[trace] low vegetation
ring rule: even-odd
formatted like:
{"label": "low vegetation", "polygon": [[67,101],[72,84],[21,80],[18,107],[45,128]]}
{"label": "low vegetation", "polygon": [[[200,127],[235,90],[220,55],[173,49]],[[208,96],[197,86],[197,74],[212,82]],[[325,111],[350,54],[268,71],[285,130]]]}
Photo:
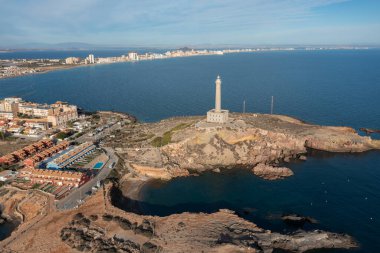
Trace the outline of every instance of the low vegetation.
{"label": "low vegetation", "polygon": [[21,113],[17,113],[17,117],[22,119],[26,118],[24,119],[31,119],[29,118],[35,119],[39,119],[42,117],[36,116],[35,116],[27,114]]}
{"label": "low vegetation", "polygon": [[17,138],[12,136],[11,133],[4,131],[0,131],[0,140],[3,141],[13,141],[17,139]]}
{"label": "low vegetation", "polygon": [[160,136],[156,137],[152,140],[151,145],[155,147],[161,147],[166,145],[170,143],[171,141],[172,136],[176,130],[177,131],[187,128],[191,125],[191,123],[185,124],[187,123],[182,123],[180,124],[168,131],[164,133],[162,137]]}
{"label": "low vegetation", "polygon": [[56,134],[55,136],[57,139],[61,139],[62,140],[71,136],[76,132],[69,130],[71,131],[67,131],[63,132],[63,131]]}
{"label": "low vegetation", "polygon": [[42,184],[35,183],[32,187],[32,189],[36,189],[40,187],[41,185]]}

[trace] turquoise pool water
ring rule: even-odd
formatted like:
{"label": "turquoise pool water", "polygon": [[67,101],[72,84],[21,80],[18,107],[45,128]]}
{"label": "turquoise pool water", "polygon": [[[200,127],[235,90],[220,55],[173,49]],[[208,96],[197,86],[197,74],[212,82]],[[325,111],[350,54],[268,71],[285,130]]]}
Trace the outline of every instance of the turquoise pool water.
{"label": "turquoise pool water", "polygon": [[99,162],[95,164],[93,168],[94,169],[101,169],[102,168],[104,163],[103,162]]}

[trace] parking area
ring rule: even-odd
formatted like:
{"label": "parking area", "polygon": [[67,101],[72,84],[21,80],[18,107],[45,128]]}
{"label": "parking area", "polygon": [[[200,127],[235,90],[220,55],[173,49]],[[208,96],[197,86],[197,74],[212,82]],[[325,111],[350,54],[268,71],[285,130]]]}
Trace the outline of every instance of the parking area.
{"label": "parking area", "polygon": [[70,167],[75,168],[91,168],[92,163],[93,165],[93,160],[102,154],[102,152],[100,149],[96,149],[95,151],[88,155],[78,159],[76,162],[71,165],[70,166]]}

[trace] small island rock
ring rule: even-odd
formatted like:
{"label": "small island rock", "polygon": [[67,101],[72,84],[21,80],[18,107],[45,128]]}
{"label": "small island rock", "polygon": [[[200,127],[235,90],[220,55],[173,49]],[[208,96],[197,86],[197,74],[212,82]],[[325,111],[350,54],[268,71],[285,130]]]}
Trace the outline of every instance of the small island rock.
{"label": "small island rock", "polygon": [[281,179],[292,176],[294,173],[289,168],[283,167],[275,167],[268,165],[260,163],[252,169],[252,172],[257,176],[264,179],[269,180],[276,180]]}

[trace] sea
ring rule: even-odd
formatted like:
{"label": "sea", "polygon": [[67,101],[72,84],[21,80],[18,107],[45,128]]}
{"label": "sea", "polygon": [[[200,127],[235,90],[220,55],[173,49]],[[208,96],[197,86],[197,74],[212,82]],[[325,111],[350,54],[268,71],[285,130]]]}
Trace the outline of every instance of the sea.
{"label": "sea", "polygon": [[[217,74],[222,78],[222,107],[234,112],[242,112],[245,100],[245,112],[270,113],[272,95],[274,103],[273,113],[289,115],[314,124],[352,127],[357,130],[362,127],[380,129],[380,50],[368,50],[279,51],[244,53],[180,58],[86,66],[32,75],[0,80],[0,97],[19,96],[27,100],[46,103],[52,103],[58,100],[75,104],[88,111],[111,110],[130,113],[143,122],[153,122],[173,116],[204,115],[213,106],[215,81]],[[258,178],[245,169],[224,170],[220,173],[205,173],[195,177],[178,178],[167,182],[156,181],[146,185],[142,190],[137,212],[156,215],[166,215],[188,211],[193,212],[213,212],[221,208],[227,208],[265,228],[289,234],[297,229],[282,222],[281,215],[292,213],[313,217],[318,223],[305,225],[304,229],[320,229],[352,235],[361,246],[357,249],[349,251],[325,250],[319,252],[377,252],[380,244],[380,151],[372,151],[359,154],[337,154],[322,152],[311,152],[307,161],[287,164],[296,174],[292,177],[278,181],[266,181]],[[91,52],[77,51],[39,51],[1,53],[0,58],[62,58],[70,56],[82,57]],[[110,51],[92,52],[96,57],[123,55],[128,52]],[[121,197],[113,200],[116,205],[127,210],[131,207]],[[380,139],[378,134],[372,138]]]}

